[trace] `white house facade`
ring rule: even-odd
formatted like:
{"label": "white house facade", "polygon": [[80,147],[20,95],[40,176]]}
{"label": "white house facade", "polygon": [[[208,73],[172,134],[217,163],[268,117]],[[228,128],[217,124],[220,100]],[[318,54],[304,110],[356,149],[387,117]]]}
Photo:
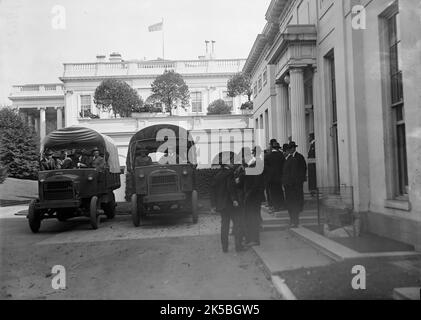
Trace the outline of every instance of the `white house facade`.
{"label": "white house facade", "polygon": [[420,7],[419,1],[411,0],[394,1],[272,0],[266,14],[266,25],[262,33],[258,35],[243,70],[252,76],[254,102],[253,127],[265,130],[265,144],[273,137],[284,143],[291,139],[297,142],[299,152],[307,157],[310,133],[314,133],[316,144],[316,161],[317,183],[318,187],[352,187],[354,210],[365,218],[364,225],[368,231],[411,244],[421,251],[421,134],[421,97],[420,84],[421,36],[416,30],[421,30]]}

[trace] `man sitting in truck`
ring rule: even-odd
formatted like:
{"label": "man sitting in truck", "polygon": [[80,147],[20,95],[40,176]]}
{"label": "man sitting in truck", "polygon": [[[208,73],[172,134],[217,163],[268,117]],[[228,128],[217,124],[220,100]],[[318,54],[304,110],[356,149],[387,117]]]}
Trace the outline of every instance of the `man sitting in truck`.
{"label": "man sitting in truck", "polygon": [[151,158],[148,154],[148,150],[143,148],[139,150],[136,152],[135,165],[137,167],[147,166],[152,165],[153,162]]}
{"label": "man sitting in truck", "polygon": [[90,163],[90,167],[94,168],[101,172],[105,169],[105,162],[104,158],[100,155],[100,150],[96,147],[95,147],[92,152],[93,153],[93,157]]}

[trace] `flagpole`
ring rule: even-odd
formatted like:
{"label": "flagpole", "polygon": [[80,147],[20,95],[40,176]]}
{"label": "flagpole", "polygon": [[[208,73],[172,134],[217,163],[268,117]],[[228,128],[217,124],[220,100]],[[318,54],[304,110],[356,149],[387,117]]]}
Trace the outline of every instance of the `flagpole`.
{"label": "flagpole", "polygon": [[162,50],[163,60],[165,60],[165,52],[164,37],[164,20],[162,17]]}

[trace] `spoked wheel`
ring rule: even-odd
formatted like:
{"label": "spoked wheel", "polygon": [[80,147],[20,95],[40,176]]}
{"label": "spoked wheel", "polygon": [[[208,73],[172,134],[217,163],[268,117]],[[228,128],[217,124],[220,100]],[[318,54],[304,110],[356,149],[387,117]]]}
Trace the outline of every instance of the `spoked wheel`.
{"label": "spoked wheel", "polygon": [[141,199],[137,194],[133,194],[131,198],[131,210],[132,220],[135,227],[139,227],[142,223],[144,218],[143,207],[142,202],[141,204]]}
{"label": "spoked wheel", "polygon": [[191,198],[191,202],[192,200],[191,206],[192,220],[195,225],[198,221],[198,194],[196,190],[195,189],[192,193]]}
{"label": "spoked wheel", "polygon": [[100,223],[100,215],[98,210],[99,204],[99,200],[97,196],[93,196],[91,199],[90,204],[90,221],[93,229],[97,230]]}
{"label": "spoked wheel", "polygon": [[103,204],[103,208],[104,212],[107,217],[107,219],[113,219],[115,216],[116,210],[116,206],[115,197],[113,192],[111,192],[110,202]]}
{"label": "spoked wheel", "polygon": [[41,215],[39,211],[35,208],[36,200],[31,200],[28,210],[28,214],[27,216],[30,228],[33,233],[38,233],[41,223]]}

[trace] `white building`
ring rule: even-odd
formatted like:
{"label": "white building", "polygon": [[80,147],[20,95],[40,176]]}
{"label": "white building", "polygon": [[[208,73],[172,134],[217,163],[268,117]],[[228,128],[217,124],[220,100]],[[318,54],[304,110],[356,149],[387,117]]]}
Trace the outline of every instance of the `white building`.
{"label": "white building", "polygon": [[[231,98],[227,96],[227,82],[232,75],[241,71],[245,63],[243,59],[208,59],[168,61],[169,60],[141,61],[136,60],[124,61],[119,54],[113,52],[107,62],[104,56],[97,56],[96,62],[86,63],[64,63],[64,74],[60,77],[61,83],[53,84],[42,84],[20,85],[13,86],[9,99],[13,101],[13,106],[18,108],[24,120],[38,132],[41,140],[50,132],[59,128],[71,126],[81,126],[88,127],[113,138],[119,148],[120,166],[125,167],[128,144],[134,133],[146,127],[156,124],[163,123],[179,125],[190,131],[195,139],[201,137],[199,144],[205,145],[210,143],[203,135],[203,130],[235,129],[242,130],[250,127],[250,114],[241,112],[240,107],[247,97],[239,97]],[[114,118],[110,113],[101,111],[94,105],[94,91],[104,79],[117,79],[126,81],[129,85],[137,91],[144,101],[151,95],[151,84],[157,76],[163,74],[165,70],[172,70],[181,74],[189,88],[191,99],[188,110],[177,109],[172,117],[165,114],[134,114],[129,118]],[[207,115],[207,109],[210,103],[218,99],[223,99],[228,105],[232,106],[232,113],[228,115]],[[201,152],[204,159],[198,161],[205,163],[216,155]],[[116,198],[122,200],[124,192],[124,181],[122,187]],[[101,117],[98,119],[92,118],[92,114]],[[210,148],[215,152],[218,150]]]}
{"label": "white building", "polygon": [[309,133],[315,133],[317,177],[318,186],[338,188],[344,186],[353,187],[354,210],[364,216],[364,225],[369,231],[414,245],[417,249],[421,251],[421,172],[420,168],[421,148],[421,91],[419,87],[421,82],[421,35],[420,2],[415,0],[386,1],[308,0],[272,0],[266,14],[266,27],[257,37],[244,68],[253,77],[254,99],[254,127],[264,129],[267,143],[270,138],[277,138],[282,144],[290,138],[299,144],[299,152],[307,157]]}
{"label": "white building", "polygon": [[[63,74],[60,79],[63,83],[53,84],[15,85],[9,98],[13,102],[13,106],[19,108],[22,115],[39,134],[41,139],[47,134],[57,128],[80,125],[90,127],[115,139],[119,143],[120,154],[125,156],[129,139],[137,131],[147,126],[161,122],[179,124],[190,130],[215,129],[248,128],[249,115],[244,115],[240,109],[242,103],[246,101],[246,97],[238,97],[232,98],[227,96],[227,82],[231,76],[242,70],[245,60],[241,59],[221,59],[203,58],[196,60],[183,60],[173,61],[165,60],[143,61],[134,60],[124,61],[120,54],[112,53],[107,62],[104,56],[97,56],[97,61],[90,63],[65,63]],[[111,113],[100,111],[94,104],[94,91],[104,79],[117,79],[126,81],[129,85],[137,91],[145,102],[151,94],[151,85],[157,76],[163,74],[165,70],[173,70],[182,75],[189,88],[191,99],[189,108],[185,110],[179,108],[175,112],[173,117],[163,114],[151,114],[135,115],[131,118],[120,118],[114,119]],[[232,107],[232,114],[222,116],[207,116],[207,109],[209,104],[218,99],[222,99]],[[92,114],[100,117],[100,119],[90,119]]]}

